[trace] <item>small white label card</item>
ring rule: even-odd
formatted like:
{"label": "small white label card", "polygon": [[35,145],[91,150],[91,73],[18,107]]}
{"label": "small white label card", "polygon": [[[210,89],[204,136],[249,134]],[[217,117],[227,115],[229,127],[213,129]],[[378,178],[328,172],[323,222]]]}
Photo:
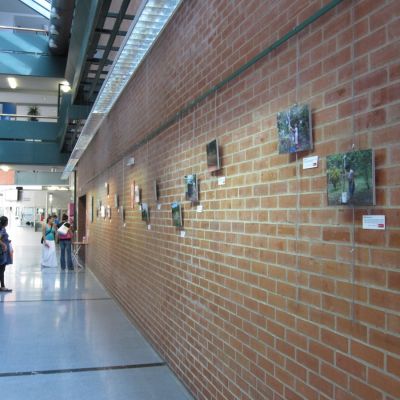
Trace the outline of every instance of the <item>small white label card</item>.
{"label": "small white label card", "polygon": [[147,225],[147,229],[150,230],[151,230],[151,225],[149,225],[151,224]]}
{"label": "small white label card", "polygon": [[197,211],[199,213],[201,213],[203,210],[203,206],[202,205],[198,205],[197,208],[196,212]]}
{"label": "small white label card", "polygon": [[161,210],[161,206],[162,206],[159,202],[157,205],[157,210]]}
{"label": "small white label card", "polygon": [[183,230],[181,230],[180,233],[180,237],[184,238],[186,236],[186,232]]}
{"label": "small white label card", "polygon": [[226,179],[226,177],[224,176],[220,177],[218,179],[218,184],[219,186],[224,185],[225,185]]}
{"label": "small white label card", "polygon": [[376,230],[385,230],[385,215],[364,215],[363,218],[363,229]]}
{"label": "small white label card", "polygon": [[303,158],[303,169],[307,169],[316,168],[318,167],[318,164],[319,156],[310,156],[312,157],[307,157]]}

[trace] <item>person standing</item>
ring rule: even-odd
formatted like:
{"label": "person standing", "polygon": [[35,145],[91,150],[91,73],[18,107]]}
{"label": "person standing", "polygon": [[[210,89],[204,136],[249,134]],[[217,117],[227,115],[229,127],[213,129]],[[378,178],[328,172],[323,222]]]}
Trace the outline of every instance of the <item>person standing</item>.
{"label": "person standing", "polygon": [[55,240],[57,229],[52,216],[49,216],[46,221],[46,224],[43,225],[42,234],[43,245],[42,248],[42,254],[41,265],[44,267],[57,267],[57,260],[56,253]]}
{"label": "person standing", "polygon": [[60,259],[61,269],[64,270],[66,269],[66,260],[65,253],[67,253],[67,265],[69,270],[74,270],[72,259],[72,243],[71,243],[73,235],[72,228],[71,224],[68,221],[68,216],[64,213],[62,217],[62,221],[60,224],[58,231],[58,236],[60,247],[61,254],[60,255]]}
{"label": "person standing", "polygon": [[11,292],[11,289],[5,287],[4,277],[6,265],[12,264],[12,251],[11,242],[5,228],[8,226],[8,218],[3,215],[0,219],[0,278],[0,292]]}

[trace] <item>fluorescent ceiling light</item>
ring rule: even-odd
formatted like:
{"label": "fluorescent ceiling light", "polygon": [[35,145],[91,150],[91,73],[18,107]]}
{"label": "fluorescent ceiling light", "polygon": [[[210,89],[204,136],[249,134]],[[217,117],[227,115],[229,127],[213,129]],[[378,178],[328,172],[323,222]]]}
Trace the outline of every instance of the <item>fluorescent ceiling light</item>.
{"label": "fluorescent ceiling light", "polygon": [[17,85],[17,82],[15,78],[13,77],[7,77],[8,85],[9,83],[10,88],[15,89],[16,89]]}
{"label": "fluorescent ceiling light", "polygon": [[62,83],[61,85],[60,83],[60,88],[62,92],[67,93],[71,90],[71,85],[70,87],[69,83]]}
{"label": "fluorescent ceiling light", "polygon": [[46,0],[19,0],[23,3],[32,9],[40,14],[47,19],[50,19],[51,2],[50,2]]}
{"label": "fluorescent ceiling light", "polygon": [[1,167],[0,165],[0,169],[5,172],[8,172],[10,169],[10,167],[6,165],[2,165]]}
{"label": "fluorescent ceiling light", "polygon": [[62,175],[61,179],[67,179],[74,169],[80,158],[99,128],[104,119],[111,109],[149,51],[183,0],[144,0],[135,17],[105,80],[102,86],[92,109]]}

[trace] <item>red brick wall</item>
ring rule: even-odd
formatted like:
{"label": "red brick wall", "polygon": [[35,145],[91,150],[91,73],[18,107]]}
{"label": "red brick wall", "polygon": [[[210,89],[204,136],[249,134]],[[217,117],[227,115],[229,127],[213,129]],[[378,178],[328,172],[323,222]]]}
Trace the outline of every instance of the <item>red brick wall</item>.
{"label": "red brick wall", "polygon": [[[117,192],[126,209],[126,228],[113,207],[111,221],[98,218],[86,224],[89,232],[87,263],[198,399],[280,399],[393,400],[400,397],[400,89],[400,2],[368,0],[345,1],[205,101],[163,133],[132,154],[127,150],[202,92],[223,79],[329,1],[300,0],[260,1],[191,0],[185,2],[110,114],[77,167],[79,196],[86,193],[89,211],[90,195],[112,206]],[[377,206],[365,209],[327,206],[326,183],[326,155],[350,150],[353,143],[356,149],[374,148],[376,155]],[[313,119],[314,150],[311,154],[321,156],[317,169],[301,170],[301,156],[278,155],[276,113],[297,102],[311,104]],[[205,144],[217,136],[223,150],[222,176],[226,176],[226,186],[217,186],[217,177],[207,173]],[[200,175],[200,196],[204,211],[200,214],[184,200],[183,176],[191,172]],[[142,187],[142,200],[151,206],[151,230],[141,221],[139,209],[130,207],[129,192],[133,179]],[[186,238],[181,238],[171,222],[170,202],[183,201]],[[361,228],[362,214],[385,214],[388,223],[385,231],[366,231]],[[157,211],[153,191],[153,181],[160,179],[162,209]],[[135,166],[126,168],[123,156],[134,155]],[[104,182],[110,183],[110,195],[107,199]]]}

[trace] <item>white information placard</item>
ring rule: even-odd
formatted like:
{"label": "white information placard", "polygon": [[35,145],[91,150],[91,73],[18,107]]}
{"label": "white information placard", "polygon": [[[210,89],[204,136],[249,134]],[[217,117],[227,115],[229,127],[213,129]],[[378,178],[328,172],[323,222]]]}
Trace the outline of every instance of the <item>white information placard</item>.
{"label": "white information placard", "polygon": [[317,168],[318,166],[318,164],[319,156],[310,156],[312,157],[307,157],[303,158],[303,170],[306,169]]}
{"label": "white information placard", "polygon": [[181,230],[180,233],[180,237],[184,238],[186,236],[186,232],[183,230]]}
{"label": "white information placard", "polygon": [[385,230],[385,215],[364,215],[363,218],[363,229],[376,230]]}
{"label": "white information placard", "polygon": [[223,177],[219,177],[218,180],[218,184],[219,186],[224,185],[225,185],[226,178],[224,177],[226,176],[221,176]]}
{"label": "white information placard", "polygon": [[198,205],[197,208],[197,212],[200,213],[203,211],[203,206],[202,205]]}

